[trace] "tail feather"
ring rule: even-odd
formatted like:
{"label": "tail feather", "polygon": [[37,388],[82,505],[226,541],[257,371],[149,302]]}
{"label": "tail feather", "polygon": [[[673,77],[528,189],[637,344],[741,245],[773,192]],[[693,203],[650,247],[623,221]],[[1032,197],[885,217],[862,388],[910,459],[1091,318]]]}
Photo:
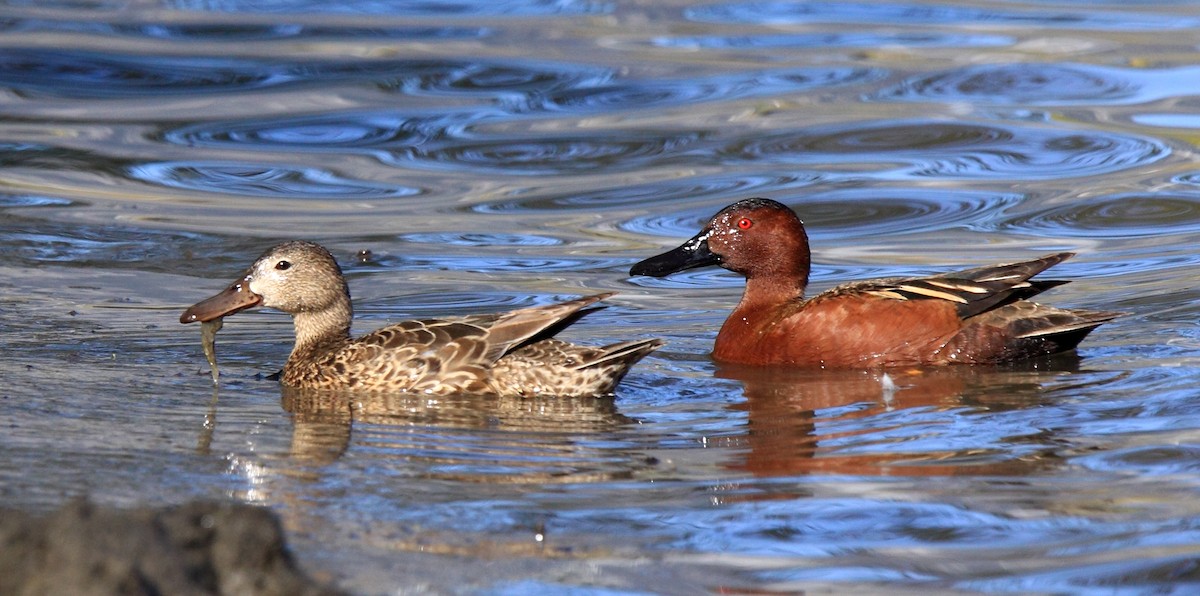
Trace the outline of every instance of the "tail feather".
{"label": "tail feather", "polygon": [[598,348],[601,354],[578,364],[575,368],[579,370],[609,366],[620,367],[629,367],[666,343],[661,339],[642,339],[615,343]]}
{"label": "tail feather", "polygon": [[1078,331],[1085,330],[1089,332],[1100,325],[1126,314],[1121,312],[1111,311],[1093,311],[1073,309],[1056,309],[1056,312],[1028,322],[1035,322],[1039,324],[1014,336],[1022,338],[1042,337],[1073,333]]}
{"label": "tail feather", "polygon": [[574,345],[552,337],[521,346],[497,362],[493,369],[492,382],[501,394],[523,395],[594,396],[611,394],[635,363],[665,343],[657,339],[632,340],[599,347]]}
{"label": "tail feather", "polygon": [[1125,314],[1112,311],[1094,311],[1078,309],[1063,309],[1025,301],[1020,301],[990,312],[980,317],[978,323],[971,327],[978,338],[994,337],[998,340],[996,361],[1008,361],[1052,354],[1072,350],[1089,334],[1099,326]]}

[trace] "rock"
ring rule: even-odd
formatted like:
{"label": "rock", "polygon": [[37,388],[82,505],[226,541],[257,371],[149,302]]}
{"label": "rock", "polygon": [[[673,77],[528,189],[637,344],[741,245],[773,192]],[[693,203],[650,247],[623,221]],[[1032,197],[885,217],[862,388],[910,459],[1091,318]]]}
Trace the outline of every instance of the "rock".
{"label": "rock", "polygon": [[16,510],[0,510],[0,594],[22,595],[49,594],[106,595],[111,594],[159,594],[302,595],[309,596],[338,594],[337,590],[319,585],[297,568],[287,549],[278,519],[267,509],[238,503],[194,502],[175,507],[122,510],[99,506],[79,499],[44,517]]}

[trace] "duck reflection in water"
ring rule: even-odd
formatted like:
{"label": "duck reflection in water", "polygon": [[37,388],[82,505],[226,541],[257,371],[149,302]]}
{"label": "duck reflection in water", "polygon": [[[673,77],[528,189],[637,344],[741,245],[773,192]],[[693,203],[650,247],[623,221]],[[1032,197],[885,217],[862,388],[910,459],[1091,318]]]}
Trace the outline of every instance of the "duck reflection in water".
{"label": "duck reflection in water", "polygon": [[408,468],[421,477],[474,482],[516,483],[537,482],[571,482],[628,475],[632,469],[649,465],[643,457],[584,444],[608,433],[616,432],[636,422],[618,411],[614,397],[564,398],[495,398],[481,401],[477,396],[426,396],[398,393],[372,394],[283,388],[282,408],[291,414],[294,423],[291,457],[311,463],[329,463],[343,456],[352,446],[369,448],[394,464]]}
{"label": "duck reflection in water", "polygon": [[[1046,385],[1077,371],[1079,359],[1073,352],[1018,365],[967,367],[927,367],[864,371],[856,370],[826,371],[719,365],[716,376],[742,382],[745,400],[730,408],[745,411],[748,419],[745,435],[728,439],[730,447],[742,447],[741,455],[727,465],[760,477],[818,474],[885,476],[1022,475],[1058,465],[1057,446],[1041,429],[1029,436],[1020,436],[1021,429],[973,431],[968,442],[941,435],[942,428],[952,435],[956,418],[993,412],[1037,407],[1048,399]],[[1014,443],[1033,443],[1033,449],[1015,449],[1026,454],[1013,459]]]}

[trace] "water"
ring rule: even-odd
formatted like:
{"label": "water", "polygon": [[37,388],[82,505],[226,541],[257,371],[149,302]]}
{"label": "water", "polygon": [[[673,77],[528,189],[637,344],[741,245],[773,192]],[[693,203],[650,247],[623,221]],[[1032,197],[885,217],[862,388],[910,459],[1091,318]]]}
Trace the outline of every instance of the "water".
{"label": "water", "polygon": [[[279,512],[299,560],[317,575],[358,593],[437,592],[468,593],[795,591],[1188,592],[1200,579],[1200,438],[1197,243],[1200,238],[1199,20],[1191,3],[1059,2],[888,3],[615,1],[0,2],[0,352],[0,501],[42,511],[80,494],[115,506],[238,498]],[[719,269],[693,270],[664,279],[627,278],[628,265],[689,237],[716,209],[747,196],[768,196],[792,205],[807,223],[815,250],[814,290],[853,279],[936,272],[1069,250],[1080,252],[1054,275],[1074,281],[1045,296],[1052,304],[1132,313],[1092,334],[1076,357],[1005,368],[767,373],[717,366],[706,357],[717,328],[740,294],[740,279]],[[286,359],[292,328],[280,312],[248,312],[229,319],[218,340],[222,386],[212,390],[195,328],[176,323],[182,308],[220,289],[270,244],[297,237],[329,245],[347,269],[361,332],[406,317],[498,310],[609,289],[621,294],[567,335],[590,343],[659,335],[670,343],[636,367],[614,399],[553,400],[426,399],[406,396],[340,401],[291,396],[267,378]]]}

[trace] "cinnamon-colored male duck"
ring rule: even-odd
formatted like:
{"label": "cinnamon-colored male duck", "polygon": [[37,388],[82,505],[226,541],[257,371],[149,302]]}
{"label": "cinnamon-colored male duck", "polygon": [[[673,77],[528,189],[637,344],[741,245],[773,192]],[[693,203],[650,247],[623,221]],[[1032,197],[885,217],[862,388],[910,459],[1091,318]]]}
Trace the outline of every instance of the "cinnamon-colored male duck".
{"label": "cinnamon-colored male duck", "polygon": [[295,240],[275,246],[260,257],[247,272],[224,291],[187,309],[179,319],[183,323],[211,321],[258,305],[279,309],[293,315],[296,343],[282,371],[281,383],[298,388],[343,389],[441,394],[464,393],[507,396],[597,396],[611,393],[633,364],[663,344],[657,339],[632,340],[599,347],[576,346],[550,337],[576,319],[585,308],[613,294],[599,294],[556,304],[507,312],[399,322],[353,340],[350,335],[352,308],[347,284],[334,257],[322,245]]}
{"label": "cinnamon-colored male duck", "polygon": [[1074,253],[1058,253],[1023,262],[970,269],[942,276],[886,279],[846,283],[805,300],[804,293],[810,273],[810,249],[804,226],[793,210],[771,199],[751,198],[733,204],[719,211],[697,235],[673,250],[635,264],[629,274],[662,277],[681,270],[715,264],[747,277],[743,298],[719,330],[712,355],[716,361],[752,365],[787,365],[799,367],[862,368],[891,366],[1001,363],[1071,350],[1093,329],[1123,313],[1054,308],[1027,300],[1066,281],[1029,279],[1068,258]]}

